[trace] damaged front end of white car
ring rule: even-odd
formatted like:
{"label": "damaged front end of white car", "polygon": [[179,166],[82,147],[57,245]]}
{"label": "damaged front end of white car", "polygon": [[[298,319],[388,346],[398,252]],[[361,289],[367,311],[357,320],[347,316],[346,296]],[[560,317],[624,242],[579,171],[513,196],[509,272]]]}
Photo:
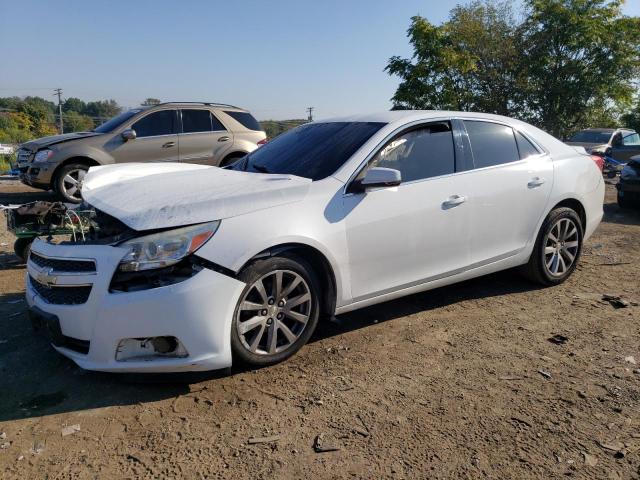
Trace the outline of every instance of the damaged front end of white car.
{"label": "damaged front end of white car", "polygon": [[[131,164],[92,168],[86,177],[82,192],[85,203],[79,210],[91,209],[90,221],[78,230],[70,241],[35,240],[27,263],[26,294],[32,324],[47,335],[55,349],[85,369],[118,372],[173,372],[223,369],[231,365],[229,334],[235,303],[245,285],[231,272],[198,256],[197,251],[214,236],[226,217],[266,205],[289,201],[291,195],[283,195],[277,178],[192,165],[168,164],[160,165]],[[306,180],[287,181],[294,196],[303,192]]]}

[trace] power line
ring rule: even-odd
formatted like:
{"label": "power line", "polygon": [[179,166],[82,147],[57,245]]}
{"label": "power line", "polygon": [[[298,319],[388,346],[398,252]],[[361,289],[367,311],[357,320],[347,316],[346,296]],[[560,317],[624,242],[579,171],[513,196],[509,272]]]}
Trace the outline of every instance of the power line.
{"label": "power line", "polygon": [[313,111],[315,107],[307,107],[306,110],[308,113],[308,120],[309,122],[313,121]]}
{"label": "power line", "polygon": [[62,109],[62,103],[61,98],[62,94],[62,90],[61,88],[58,88],[54,89],[54,96],[57,95],[58,97],[59,119],[60,133],[63,134],[64,132],[63,120]]}

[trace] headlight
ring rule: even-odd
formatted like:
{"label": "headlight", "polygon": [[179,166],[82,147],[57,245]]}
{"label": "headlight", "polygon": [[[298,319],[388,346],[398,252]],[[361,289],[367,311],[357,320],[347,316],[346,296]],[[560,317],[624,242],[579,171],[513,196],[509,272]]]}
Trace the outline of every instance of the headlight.
{"label": "headlight", "polygon": [[120,245],[129,248],[129,252],[124,256],[119,265],[119,270],[127,272],[146,270],[160,268],[175,264],[197,250],[213,236],[221,221],[216,221],[208,223],[170,230],[136,238],[125,242]]}
{"label": "headlight", "polygon": [[625,165],[621,171],[620,175],[622,179],[627,180],[638,176],[637,172],[630,166],[629,165]]}
{"label": "headlight", "polygon": [[47,160],[52,156],[54,152],[52,150],[48,149],[44,149],[37,152],[34,158],[35,163],[36,162],[43,162]]}

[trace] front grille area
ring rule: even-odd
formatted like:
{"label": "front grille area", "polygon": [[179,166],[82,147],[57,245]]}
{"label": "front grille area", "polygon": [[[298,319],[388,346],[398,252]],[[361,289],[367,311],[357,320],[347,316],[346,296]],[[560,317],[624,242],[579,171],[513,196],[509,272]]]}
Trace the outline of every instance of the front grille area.
{"label": "front grille area", "polygon": [[91,286],[79,286],[59,287],[55,286],[49,287],[43,285],[37,282],[34,278],[30,276],[29,279],[32,287],[40,297],[50,304],[65,305],[77,305],[86,303],[92,288]]}
{"label": "front grille area", "polygon": [[56,272],[92,273],[96,272],[96,266],[94,260],[75,260],[55,258],[47,258],[40,255],[35,252],[31,252],[30,257],[30,261],[42,268],[51,268]]}
{"label": "front grille area", "polygon": [[24,149],[19,149],[17,153],[17,161],[21,163],[29,162],[31,159],[32,153],[30,150]]}

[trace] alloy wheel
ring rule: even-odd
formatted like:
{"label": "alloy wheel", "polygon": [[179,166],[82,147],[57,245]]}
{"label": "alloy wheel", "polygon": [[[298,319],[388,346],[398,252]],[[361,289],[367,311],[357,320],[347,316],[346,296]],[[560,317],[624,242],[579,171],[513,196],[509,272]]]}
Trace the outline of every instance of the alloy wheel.
{"label": "alloy wheel", "polygon": [[292,346],[302,334],[310,318],[312,307],[312,295],[308,284],[302,276],[292,270],[275,270],[263,276],[251,285],[241,300],[236,315],[236,323],[237,332],[244,348],[255,354],[264,355],[271,355],[282,352]]}
{"label": "alloy wheel", "polygon": [[563,276],[573,266],[579,250],[579,238],[578,227],[572,219],[568,218],[560,218],[553,226],[550,230],[545,239],[544,260],[545,267],[550,275],[557,277]]}
{"label": "alloy wheel", "polygon": [[80,201],[81,197],[80,189],[81,191],[82,182],[86,174],[86,170],[78,168],[68,171],[62,180],[63,195],[68,198],[74,198]]}

